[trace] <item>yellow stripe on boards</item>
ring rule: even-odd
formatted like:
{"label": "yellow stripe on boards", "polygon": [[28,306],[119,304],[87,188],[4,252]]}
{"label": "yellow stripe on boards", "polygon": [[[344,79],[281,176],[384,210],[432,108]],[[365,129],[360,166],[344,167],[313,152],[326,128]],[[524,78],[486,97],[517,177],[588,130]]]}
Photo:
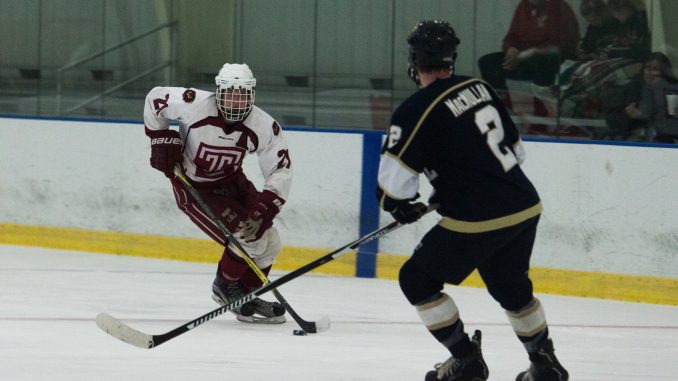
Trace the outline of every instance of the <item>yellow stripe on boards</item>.
{"label": "yellow stripe on boards", "polygon": [[73,228],[45,227],[18,225],[0,224],[0,243],[27,246],[36,246],[49,248],[145,257],[188,261],[195,262],[217,262],[221,256],[223,248],[214,242],[207,240],[127,233],[97,231]]}
{"label": "yellow stripe on boards", "polygon": [[592,272],[561,270],[555,269],[538,268],[529,272],[538,292],[607,299],[658,304],[678,305],[678,279],[633,275]]}
{"label": "yellow stripe on boards", "polygon": [[[618,274],[532,267],[530,271],[530,277],[533,281],[535,292],[562,295],[598,298],[634,302],[673,305],[678,305],[678,279],[636,275]],[[397,279],[399,269],[408,258],[403,256],[384,254],[379,254],[377,258],[377,277],[385,279]],[[485,287],[483,281],[475,270],[461,285],[469,287]]]}
{"label": "yellow stripe on boards", "polygon": [[[210,240],[89,230],[73,228],[47,227],[8,224],[0,224],[0,244],[44,247],[48,248],[185,261],[217,264],[224,248]],[[544,293],[670,305],[678,305],[678,279],[645,276],[540,268],[531,268],[530,275],[537,293]],[[274,266],[275,270],[292,271],[330,252],[336,248],[324,249],[293,247],[285,246]],[[354,253],[349,253],[313,271],[315,273],[334,275],[355,276],[356,257]],[[408,257],[399,255],[379,254],[377,258],[377,278],[396,280],[399,269]],[[475,271],[461,285],[471,287],[484,287],[483,282]]]}
{"label": "yellow stripe on boards", "polygon": [[[101,253],[205,263],[218,263],[224,248],[212,240],[206,239],[183,238],[155,235],[87,230],[74,228],[47,227],[9,224],[0,224],[0,244],[43,247],[47,248]],[[280,270],[291,271],[328,253],[334,249],[314,249],[285,246],[276,260],[275,269]],[[355,273],[356,253],[349,253],[313,271],[314,272],[332,275],[344,275],[353,276]]]}

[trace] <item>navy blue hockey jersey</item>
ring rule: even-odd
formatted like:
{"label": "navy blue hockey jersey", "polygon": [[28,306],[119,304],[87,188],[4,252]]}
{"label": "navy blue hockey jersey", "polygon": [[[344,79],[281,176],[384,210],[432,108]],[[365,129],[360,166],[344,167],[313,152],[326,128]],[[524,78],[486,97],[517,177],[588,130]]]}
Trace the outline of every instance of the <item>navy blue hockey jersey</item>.
{"label": "navy blue hockey jersey", "polygon": [[379,171],[377,196],[383,209],[390,211],[399,202],[416,198],[419,187],[419,174],[423,172],[434,187],[435,194],[434,201],[440,204],[438,211],[444,217],[440,224],[450,230],[467,233],[480,233],[514,225],[538,215],[542,208],[537,192],[520,167],[524,155],[518,131],[505,108],[490,86],[479,79],[462,76],[453,76],[447,79],[439,79],[415,93],[403,102],[394,113],[382,153]]}

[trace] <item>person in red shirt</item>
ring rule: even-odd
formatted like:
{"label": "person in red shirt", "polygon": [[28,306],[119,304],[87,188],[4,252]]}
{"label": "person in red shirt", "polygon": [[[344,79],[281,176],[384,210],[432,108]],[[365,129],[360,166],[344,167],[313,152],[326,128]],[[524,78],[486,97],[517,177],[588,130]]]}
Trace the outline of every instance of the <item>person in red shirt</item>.
{"label": "person in red shirt", "polygon": [[481,57],[478,62],[483,79],[496,89],[501,96],[507,96],[507,90],[506,79],[530,81],[540,86],[553,85],[561,61],[574,57],[580,37],[578,24],[574,11],[564,0],[522,0],[518,5],[514,13],[510,27],[503,41],[503,51],[488,54]]}

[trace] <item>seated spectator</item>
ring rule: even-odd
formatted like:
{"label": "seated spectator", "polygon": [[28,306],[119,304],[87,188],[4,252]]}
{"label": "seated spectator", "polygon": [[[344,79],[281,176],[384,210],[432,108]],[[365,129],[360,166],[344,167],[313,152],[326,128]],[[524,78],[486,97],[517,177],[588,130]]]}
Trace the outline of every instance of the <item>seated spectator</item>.
{"label": "seated spectator", "polygon": [[612,13],[613,17],[619,21],[619,25],[616,39],[606,50],[606,58],[629,58],[639,60],[646,60],[650,53],[650,36],[646,12],[642,2],[631,0],[608,0],[608,6]]}
{"label": "seated spectator", "polygon": [[[611,46],[617,36],[619,26],[619,22],[613,17],[611,12],[604,0],[583,0],[580,6],[580,13],[582,17],[588,24],[584,36],[581,40],[577,49],[575,59],[567,59],[560,65],[559,83],[567,83],[570,79],[571,75],[582,65],[589,61],[597,60],[607,56],[607,48]],[[551,96],[557,92],[557,88],[555,85],[542,90],[534,82],[532,85],[533,92],[547,91]]]}
{"label": "seated spectator", "polygon": [[596,129],[593,134],[595,139],[635,141],[647,141],[647,120],[633,119],[626,110],[640,102],[643,89],[654,81],[654,76],[658,75],[656,70],[651,69],[651,60],[644,62],[643,68],[638,75],[634,76],[629,83],[621,87],[608,98],[604,100],[604,108],[608,111],[605,116],[606,128],[602,129]]}
{"label": "seated spectator", "polygon": [[533,93],[546,104],[549,114],[554,116],[596,119],[604,117],[608,110],[603,107],[607,98],[617,91],[624,91],[624,86],[640,73],[643,62],[649,54],[650,35],[645,11],[635,7],[633,0],[609,0],[608,6],[612,15],[618,22],[615,35],[611,43],[596,52],[596,58],[590,61],[579,62],[572,71],[558,87],[545,87],[533,86]]}
{"label": "seated spectator", "polygon": [[644,120],[648,122],[647,140],[662,143],[678,143],[678,80],[673,76],[670,59],[662,53],[657,52],[652,54],[645,68],[647,83],[643,90],[640,102],[629,104],[625,109],[626,114],[631,118]]}
{"label": "seated spectator", "polygon": [[560,63],[562,59],[574,57],[579,37],[579,30],[575,15],[570,6],[562,0],[522,0],[518,5],[514,13],[510,27],[503,41],[503,51],[488,54],[481,57],[478,62],[482,77],[495,88],[510,109],[511,107],[507,89],[506,79],[530,81],[541,86],[553,85]]}
{"label": "seated spectator", "polygon": [[581,41],[577,50],[576,57],[577,61],[586,61],[600,59],[602,55],[606,54],[606,48],[612,45],[616,37],[619,28],[619,24],[618,20],[614,18],[606,3],[602,0],[583,0],[580,6],[580,14],[588,24],[584,36]]}

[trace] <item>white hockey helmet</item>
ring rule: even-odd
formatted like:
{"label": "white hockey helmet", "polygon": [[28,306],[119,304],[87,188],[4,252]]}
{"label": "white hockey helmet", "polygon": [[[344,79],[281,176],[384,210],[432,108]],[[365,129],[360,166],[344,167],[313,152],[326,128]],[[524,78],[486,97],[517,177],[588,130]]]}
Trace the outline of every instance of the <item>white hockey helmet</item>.
{"label": "white hockey helmet", "polygon": [[217,86],[216,97],[217,106],[227,121],[232,122],[242,121],[249,113],[254,105],[256,80],[247,64],[233,64],[225,63],[215,78],[215,82]]}

